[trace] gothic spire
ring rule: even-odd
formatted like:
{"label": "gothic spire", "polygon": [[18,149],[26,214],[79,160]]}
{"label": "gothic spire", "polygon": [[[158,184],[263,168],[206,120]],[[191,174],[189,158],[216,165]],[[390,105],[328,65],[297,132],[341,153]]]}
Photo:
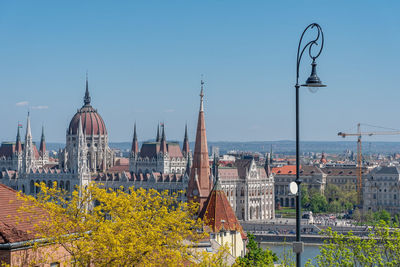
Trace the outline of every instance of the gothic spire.
{"label": "gothic spire", "polygon": [[167,151],[166,139],[165,132],[165,127],[163,123],[162,125],[162,134],[161,138],[160,151],[163,151],[161,152],[166,153]]}
{"label": "gothic spire", "polygon": [[31,129],[30,122],[30,112],[28,111],[27,121],[26,134],[25,139],[30,139],[28,138],[32,139]]}
{"label": "gothic spire", "polygon": [[214,180],[215,178],[215,184],[218,180],[218,175],[219,175],[218,173],[219,161],[217,156],[216,153],[214,153],[213,166],[212,165]]}
{"label": "gothic spire", "polygon": [[132,146],[131,150],[132,154],[137,154],[139,152],[138,143],[137,136],[136,127],[136,123],[135,121],[134,128],[134,133],[133,137]]}
{"label": "gothic spire", "polygon": [[160,135],[159,122],[157,126],[157,127],[156,142],[160,142]]}
{"label": "gothic spire", "polygon": [[[201,80],[200,106],[196,135],[195,146],[193,160],[193,164],[190,176],[188,187],[188,199],[191,201],[196,201],[200,203],[200,211],[208,197],[212,187],[212,185],[210,182],[210,171],[208,151],[205,122],[204,114],[203,101],[204,94],[203,90],[203,86],[204,82]],[[196,176],[198,181],[196,183]]]}
{"label": "gothic spire", "polygon": [[215,153],[214,156],[214,160],[213,164],[214,174],[215,181],[214,185],[214,189],[212,190],[222,190],[222,188],[219,179],[219,170],[218,172],[219,166],[219,161]]}
{"label": "gothic spire", "polygon": [[183,142],[183,146],[182,150],[185,155],[188,156],[190,152],[189,142],[188,138],[187,127],[187,123],[185,126],[185,133]]}
{"label": "gothic spire", "polygon": [[44,126],[42,126],[41,142],[40,143],[40,151],[39,151],[41,155],[44,155],[46,151],[45,135],[44,134]]}
{"label": "gothic spire", "polygon": [[271,175],[270,162],[270,153],[267,153],[266,156],[264,167],[266,174],[267,178],[268,177]]}
{"label": "gothic spire", "polygon": [[204,111],[203,104],[203,99],[204,95],[203,90],[204,81],[202,79],[201,81],[201,85],[200,100],[200,112],[203,112]]}
{"label": "gothic spire", "polygon": [[20,133],[20,124],[18,123],[17,133],[16,142],[16,150],[18,153],[22,151],[22,147]]}
{"label": "gothic spire", "polygon": [[86,105],[90,105],[91,99],[90,95],[89,94],[88,79],[88,74],[86,71],[86,88],[84,100],[84,104]]}

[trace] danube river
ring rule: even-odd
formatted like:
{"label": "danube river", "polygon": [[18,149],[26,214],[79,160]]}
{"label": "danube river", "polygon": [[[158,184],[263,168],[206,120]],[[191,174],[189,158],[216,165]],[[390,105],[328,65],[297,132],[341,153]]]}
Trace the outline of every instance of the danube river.
{"label": "danube river", "polygon": [[[259,245],[263,248],[268,248],[276,254],[280,259],[283,258],[283,254],[286,249],[286,254],[291,251],[293,258],[294,262],[295,260],[295,256],[296,256],[292,251],[292,247],[291,243],[277,243],[263,242]],[[304,266],[305,262],[309,259],[312,259],[319,254],[319,246],[321,245],[315,244],[304,244],[304,251],[302,254],[302,265]],[[315,263],[315,261],[312,262]]]}

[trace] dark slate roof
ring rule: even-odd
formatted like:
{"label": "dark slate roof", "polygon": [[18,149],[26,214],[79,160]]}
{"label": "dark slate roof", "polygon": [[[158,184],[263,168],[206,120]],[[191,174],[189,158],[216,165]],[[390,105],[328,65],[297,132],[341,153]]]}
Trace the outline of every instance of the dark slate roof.
{"label": "dark slate roof", "polygon": [[[325,174],[332,176],[356,176],[357,174],[358,168],[356,167],[349,168],[335,167],[326,167],[321,169]],[[365,174],[369,172],[367,168],[362,168],[362,174]]]}
{"label": "dark slate roof", "polygon": [[394,166],[388,167],[384,166],[386,167],[382,167],[375,172],[377,174],[400,174],[400,167]]}
{"label": "dark slate roof", "polygon": [[246,177],[247,170],[249,169],[252,161],[252,159],[240,159],[235,161],[235,165],[237,168],[239,177],[243,179]]}
{"label": "dark slate roof", "polygon": [[[143,158],[147,157],[150,158],[155,158],[160,151],[160,142],[147,142],[143,143],[140,151],[139,156]],[[182,158],[183,156],[182,152],[180,148],[179,143],[175,142],[167,142],[167,150],[169,154],[170,157],[177,158]]]}

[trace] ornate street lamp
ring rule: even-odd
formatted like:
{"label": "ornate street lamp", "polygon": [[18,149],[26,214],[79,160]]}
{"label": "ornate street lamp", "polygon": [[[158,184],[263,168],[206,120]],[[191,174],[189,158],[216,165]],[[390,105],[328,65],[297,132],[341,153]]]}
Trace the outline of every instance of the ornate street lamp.
{"label": "ornate street lamp", "polygon": [[[312,67],[311,74],[306,81],[302,86],[311,89],[316,89],[321,87],[325,87],[317,75],[316,68],[316,59],[318,58],[322,51],[324,43],[324,38],[322,28],[317,23],[312,23],[306,27],[301,36],[298,47],[297,56],[296,79],[296,86],[295,84],[296,92],[296,178],[295,182],[297,186],[297,190],[296,199],[296,242],[293,242],[293,250],[296,254],[296,266],[299,267],[301,266],[301,254],[303,251],[303,244],[301,241],[301,220],[301,193],[300,186],[302,182],[299,174],[300,170],[299,143],[300,142],[299,135],[299,90],[300,86],[298,81],[299,79],[299,69],[301,60],[304,52],[308,48],[308,53],[312,61]],[[314,28],[317,30],[317,34],[316,38],[310,41],[302,48],[301,47],[304,35],[308,30]],[[318,53],[313,56],[312,49],[314,45],[316,46],[320,45]]]}

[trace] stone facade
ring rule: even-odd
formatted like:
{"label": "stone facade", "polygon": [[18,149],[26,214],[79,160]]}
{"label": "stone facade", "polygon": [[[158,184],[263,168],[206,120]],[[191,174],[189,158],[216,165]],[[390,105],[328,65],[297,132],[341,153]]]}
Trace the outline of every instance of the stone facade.
{"label": "stone facade", "polygon": [[[296,180],[296,165],[287,165],[286,166],[273,168],[272,171],[275,175],[275,200],[278,205],[285,207],[295,207],[295,196],[290,194],[289,193],[289,183]],[[301,166],[300,171],[300,177],[303,181],[302,186],[306,186],[310,189],[314,189],[319,191],[320,193],[324,193],[326,182],[327,175],[317,166],[309,166]]]}
{"label": "stone facade", "polygon": [[234,210],[236,215],[239,220],[248,221],[256,221],[272,219],[275,217],[274,176],[270,172],[268,176],[265,168],[256,165],[255,159],[243,159],[241,160],[236,160],[233,167],[220,167],[218,172],[222,189],[225,193],[229,202]]}
{"label": "stone facade", "polygon": [[363,195],[363,210],[368,211],[370,210],[374,212],[383,209],[389,211],[392,215],[400,213],[400,203],[399,199],[400,187],[400,167],[396,166],[392,166],[390,167],[381,167],[377,168],[372,171],[364,178]]}

